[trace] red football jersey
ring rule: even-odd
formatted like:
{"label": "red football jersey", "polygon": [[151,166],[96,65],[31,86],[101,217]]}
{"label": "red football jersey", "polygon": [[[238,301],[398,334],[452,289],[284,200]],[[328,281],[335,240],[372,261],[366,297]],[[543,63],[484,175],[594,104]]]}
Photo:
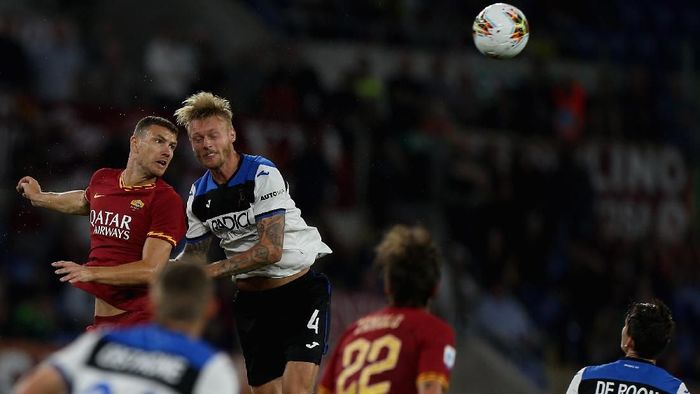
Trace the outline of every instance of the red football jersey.
{"label": "red football jersey", "polygon": [[388,307],[359,319],[345,331],[325,368],[319,389],[319,394],[338,393],[399,393],[404,394],[417,393],[417,384],[426,380],[436,380],[447,390],[450,375],[456,356],[454,330],[445,322],[422,309]]}
{"label": "red football jersey", "polygon": [[[169,184],[160,179],[151,184],[142,186],[124,186],[121,179],[122,169],[100,169],[94,173],[84,196],[90,204],[91,247],[87,266],[115,266],[141,260],[144,244],[148,237],[160,238],[175,246],[184,235],[186,230],[184,205],[180,197]],[[111,305],[126,311],[142,311],[148,308],[148,285],[124,286],[116,286],[91,282],[77,282],[76,286],[100,298]]]}

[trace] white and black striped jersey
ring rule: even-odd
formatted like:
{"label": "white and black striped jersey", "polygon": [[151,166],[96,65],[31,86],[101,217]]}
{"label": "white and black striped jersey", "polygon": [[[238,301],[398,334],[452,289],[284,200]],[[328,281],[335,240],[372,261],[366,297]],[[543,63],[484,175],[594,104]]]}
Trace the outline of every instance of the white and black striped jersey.
{"label": "white and black striped jersey", "polygon": [[330,248],[323,242],[317,229],[306,224],[289,193],[288,186],[279,171],[271,161],[260,156],[242,154],[238,169],[227,183],[220,185],[215,182],[210,171],[194,182],[191,188],[187,204],[187,213],[189,225],[186,237],[188,242],[196,242],[212,233],[220,239],[220,244],[228,257],[236,253],[248,250],[259,241],[256,224],[257,220],[279,214],[285,214],[283,253],[281,261],[250,272],[236,276],[240,278],[259,276],[278,278],[290,276],[313,264],[316,258],[332,252]]}
{"label": "white and black striped jersey", "polygon": [[665,370],[649,362],[633,358],[624,358],[615,362],[597,366],[589,366],[582,369],[575,375],[568,389],[566,394],[610,394],[614,393],[635,394],[688,394],[689,392],[683,382],[670,374]]}
{"label": "white and black striped jersey", "polygon": [[202,341],[193,339],[181,333],[165,329],[157,325],[151,324],[106,332],[95,331],[84,334],[70,345],[51,356],[47,362],[59,371],[71,393],[141,393],[162,394],[191,393],[195,394],[222,393],[239,393],[239,384],[237,375],[230,358],[223,353],[214,350]]}

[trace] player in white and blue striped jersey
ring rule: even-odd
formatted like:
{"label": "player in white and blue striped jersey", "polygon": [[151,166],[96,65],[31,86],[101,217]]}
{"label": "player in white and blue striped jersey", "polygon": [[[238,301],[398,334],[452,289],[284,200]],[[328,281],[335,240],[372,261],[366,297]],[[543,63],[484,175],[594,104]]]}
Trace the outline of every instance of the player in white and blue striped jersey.
{"label": "player in white and blue striped jersey", "polygon": [[202,267],[194,264],[179,263],[169,265],[164,269],[151,289],[151,296],[155,310],[156,323],[109,331],[92,331],[84,335],[67,347],[57,352],[19,382],[16,390],[18,394],[41,393],[96,393],[105,394],[130,393],[173,394],[239,393],[239,384],[236,371],[229,357],[217,351],[199,339],[207,321],[216,311],[216,303],[213,297],[213,285]]}
{"label": "player in white and blue striped jersey", "polygon": [[[188,228],[185,248],[175,260],[198,262],[205,265],[211,277],[232,277],[238,291],[235,301],[236,326],[245,361],[248,382],[254,394],[275,392],[303,393],[312,392],[322,357],[326,353],[330,316],[330,283],[324,275],[315,271],[312,266],[317,259],[333,252],[322,240],[319,231],[306,223],[291,196],[284,178],[273,162],[263,157],[237,152],[234,144],[238,136],[232,122],[232,112],[228,100],[208,92],[199,92],[187,98],[175,113],[178,123],[186,128],[194,154],[206,171],[192,186],[187,203]],[[208,251],[213,239],[217,239],[227,258],[213,262],[209,261]]]}
{"label": "player in white and blue striped jersey", "polygon": [[631,305],[626,314],[621,336],[621,348],[626,357],[608,364],[584,367],[574,377],[568,389],[566,394],[611,394],[616,393],[633,394],[685,394],[689,393],[684,383],[680,380],[656,365],[656,360],[670,342],[672,332],[674,328],[674,322],[669,308],[658,299],[651,302],[638,302]]}

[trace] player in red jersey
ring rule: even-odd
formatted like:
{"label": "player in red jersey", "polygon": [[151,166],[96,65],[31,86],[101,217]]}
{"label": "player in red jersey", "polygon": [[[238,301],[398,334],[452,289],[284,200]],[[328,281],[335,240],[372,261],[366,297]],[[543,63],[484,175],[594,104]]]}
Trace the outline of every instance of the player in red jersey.
{"label": "player in red jersey", "polygon": [[341,393],[401,393],[438,394],[447,390],[451,371],[456,357],[454,330],[445,322],[427,312],[428,301],[435,293],[440,273],[437,250],[427,230],[423,228],[399,225],[392,228],[377,247],[376,263],[383,269],[385,290],[390,306],[361,318],[346,329],[326,367],[318,390],[318,394]]}
{"label": "player in red jersey", "polygon": [[48,208],[63,213],[88,216],[90,221],[90,251],[88,261],[83,265],[68,261],[59,261],[52,263],[61,279],[96,296],[94,324],[87,329],[103,326],[123,326],[150,320],[152,315],[148,302],[148,285],[156,273],[168,260],[172,250],[185,233],[184,204],[174,189],[160,178],[166,171],[176,149],[178,128],[171,122],[161,117],[148,116],[138,122],[130,139],[130,152],[125,169],[100,169],[94,173],[86,189],[59,193],[43,192],[38,181],[28,175],[19,180],[17,190],[35,206]]}

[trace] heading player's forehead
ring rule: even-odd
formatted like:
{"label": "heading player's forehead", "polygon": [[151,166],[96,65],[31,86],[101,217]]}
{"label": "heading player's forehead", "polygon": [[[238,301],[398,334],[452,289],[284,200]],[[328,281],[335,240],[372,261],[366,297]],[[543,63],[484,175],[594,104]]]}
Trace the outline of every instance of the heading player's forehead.
{"label": "heading player's forehead", "polygon": [[143,129],[145,130],[144,136],[148,139],[157,138],[161,138],[167,141],[177,143],[177,135],[167,128],[159,125],[151,125]]}
{"label": "heading player's forehead", "polygon": [[203,134],[215,132],[224,132],[232,129],[232,124],[222,116],[214,114],[204,117],[192,120],[187,129],[189,135],[198,134]]}

